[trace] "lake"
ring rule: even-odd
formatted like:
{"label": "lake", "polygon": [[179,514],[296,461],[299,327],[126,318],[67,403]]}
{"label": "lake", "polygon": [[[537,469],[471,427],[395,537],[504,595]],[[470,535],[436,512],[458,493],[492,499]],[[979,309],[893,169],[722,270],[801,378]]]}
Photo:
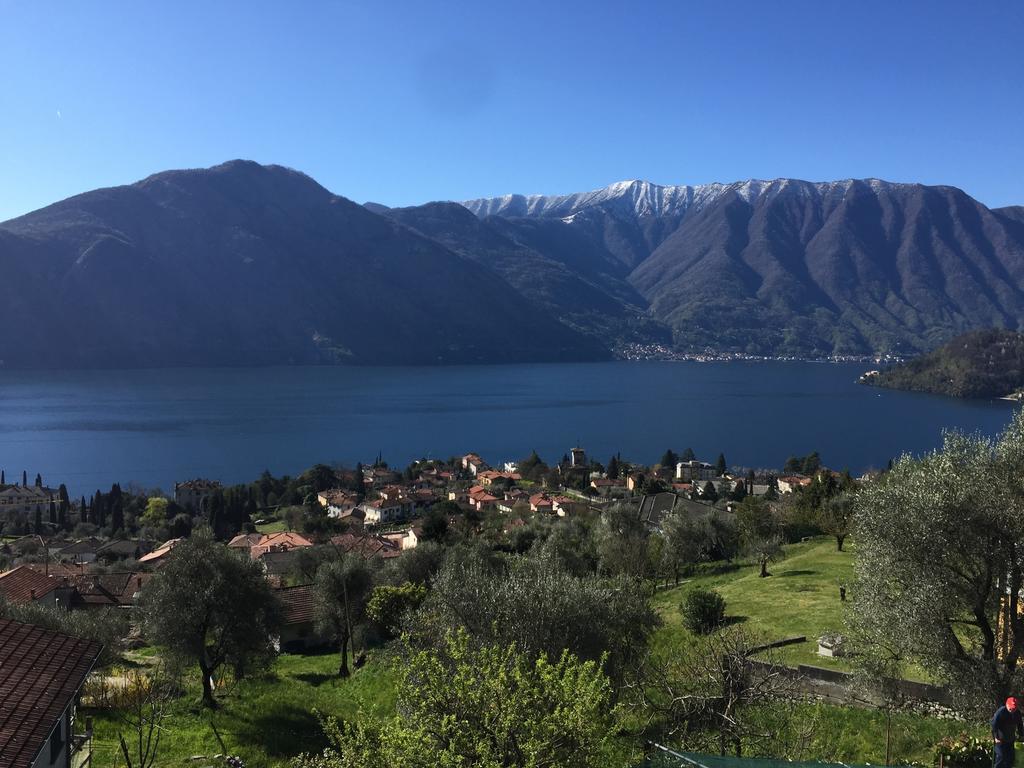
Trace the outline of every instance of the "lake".
{"label": "lake", "polygon": [[854,382],[869,365],[792,362],[633,362],[418,368],[296,367],[292,368],[37,372],[0,370],[0,464],[9,480],[40,472],[48,485],[66,483],[74,496],[119,482],[171,489],[174,481],[203,475],[230,483],[254,480],[262,470],[293,474],[317,462],[371,462],[378,453],[395,466],[419,457],[447,457],[475,451],[492,463],[527,455],[533,449],[552,462],[577,443],[603,463],[615,452],[638,462],[656,463],[666,448],[691,448],[711,462],[723,451],[731,465],[779,468],[788,456],[818,450],[827,465],[857,471],[884,466],[891,456],[937,448],[944,427],[994,434],[1004,427],[1018,406],[1004,401],[977,402],[867,388]]}

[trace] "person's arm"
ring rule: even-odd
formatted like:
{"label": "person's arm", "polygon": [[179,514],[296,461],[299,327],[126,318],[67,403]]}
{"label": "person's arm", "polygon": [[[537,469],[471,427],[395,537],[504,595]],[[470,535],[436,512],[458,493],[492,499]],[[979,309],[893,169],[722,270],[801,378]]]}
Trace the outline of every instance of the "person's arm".
{"label": "person's arm", "polygon": [[999,718],[1000,712],[998,709],[991,719],[991,728],[993,740],[997,744],[1001,744],[1001,733],[999,727]]}

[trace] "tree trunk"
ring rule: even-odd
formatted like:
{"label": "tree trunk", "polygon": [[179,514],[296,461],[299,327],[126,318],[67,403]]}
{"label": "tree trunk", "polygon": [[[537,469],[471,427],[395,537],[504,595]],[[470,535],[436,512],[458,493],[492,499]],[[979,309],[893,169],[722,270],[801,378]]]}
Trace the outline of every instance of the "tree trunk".
{"label": "tree trunk", "polygon": [[347,635],[343,635],[340,646],[340,656],[339,677],[346,678],[350,676],[350,672],[348,662],[348,641],[349,639]]}
{"label": "tree trunk", "polygon": [[762,557],[760,563],[760,572],[759,576],[762,578],[770,576],[770,574],[767,569],[768,559]]}
{"label": "tree trunk", "polygon": [[844,541],[846,536],[844,535],[836,535],[837,551],[842,553]]}
{"label": "tree trunk", "polygon": [[203,690],[202,697],[202,705],[210,709],[216,709],[218,705],[213,692],[212,677],[213,669],[204,663],[200,663]]}

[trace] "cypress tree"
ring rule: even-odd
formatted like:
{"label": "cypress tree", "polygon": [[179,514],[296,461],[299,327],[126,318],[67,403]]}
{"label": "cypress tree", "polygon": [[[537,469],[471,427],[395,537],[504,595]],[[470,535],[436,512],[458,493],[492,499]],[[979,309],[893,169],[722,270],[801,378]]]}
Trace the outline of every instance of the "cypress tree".
{"label": "cypress tree", "polygon": [[106,520],[105,500],[101,491],[97,490],[94,496],[92,507],[92,522],[101,528],[105,526]]}
{"label": "cypress tree", "polygon": [[49,506],[49,520],[52,525],[56,526],[58,522],[58,518],[57,505],[55,501],[51,498]]}
{"label": "cypress tree", "polygon": [[616,479],[619,477],[620,469],[618,457],[613,455],[609,461],[607,468],[607,475],[609,479]]}
{"label": "cypress tree", "polygon": [[88,522],[88,509],[85,496],[83,495],[80,502],[79,522],[81,523]]}
{"label": "cypress tree", "polygon": [[717,460],[716,465],[716,471],[719,476],[724,475],[727,471],[728,468],[724,454],[725,453],[720,453]]}
{"label": "cypress tree", "polygon": [[40,488],[44,485],[43,484],[42,478],[40,473],[37,473],[35,480],[35,486]]}
{"label": "cypress tree", "polygon": [[709,479],[706,483],[703,489],[702,498],[714,502],[718,500],[718,493],[713,483]]}
{"label": "cypress tree", "polygon": [[23,470],[22,487],[27,487],[27,470]]}
{"label": "cypress tree", "polygon": [[3,470],[0,470],[0,486],[6,485],[5,480],[5,474]]}

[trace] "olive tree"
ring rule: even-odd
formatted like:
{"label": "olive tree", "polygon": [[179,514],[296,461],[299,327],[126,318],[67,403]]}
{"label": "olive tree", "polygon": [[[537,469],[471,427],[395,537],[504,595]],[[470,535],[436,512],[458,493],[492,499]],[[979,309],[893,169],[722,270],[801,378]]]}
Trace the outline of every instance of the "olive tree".
{"label": "olive tree", "polygon": [[434,768],[438,766],[479,766],[483,768],[585,768],[596,765],[624,768],[637,762],[618,742],[612,687],[597,661],[581,661],[567,652],[552,660],[545,655],[532,659],[512,645],[477,645],[464,631],[445,635],[443,652],[420,651],[410,658],[404,670],[397,703],[398,715],[379,723],[365,719],[349,725],[330,718],[324,725],[332,747],[318,756],[304,756],[292,762],[296,768]]}
{"label": "olive tree", "polygon": [[644,652],[649,634],[659,621],[643,585],[626,578],[608,579],[570,574],[553,556],[514,556],[492,563],[479,556],[450,559],[434,581],[433,588],[412,626],[414,640],[420,644],[434,644],[451,627],[463,628],[477,641],[505,645],[514,642],[521,652],[534,657],[543,654],[556,659],[565,649],[584,659],[596,661],[607,655],[606,670],[616,684]]}
{"label": "olive tree", "polygon": [[768,565],[775,560],[781,550],[782,540],[781,527],[770,506],[762,500],[752,496],[744,499],[737,507],[736,515],[741,551],[757,560],[760,566],[759,577],[769,577]]}
{"label": "olive tree", "polygon": [[350,673],[348,661],[349,654],[348,649],[356,628],[365,622],[367,605],[373,586],[373,576],[365,560],[357,555],[347,554],[325,562],[319,566],[314,583],[314,600],[316,624],[320,630],[328,633],[336,640],[340,654],[339,677],[348,677]]}
{"label": "olive tree", "polygon": [[879,480],[857,495],[856,511],[858,545],[851,624],[854,634],[867,637],[865,652],[874,645],[889,644],[905,649],[905,663],[919,665],[951,687],[962,708],[979,710],[1019,689],[1021,652],[1024,648],[1024,620],[1019,599],[1024,582],[1024,417],[1020,413],[997,440],[948,432],[942,449],[916,459],[904,456]]}
{"label": "olive tree", "polygon": [[273,652],[272,638],[277,632],[280,620],[279,604],[258,563],[239,558],[226,547],[214,540],[211,532],[205,528],[197,531],[174,548],[163,565],[146,584],[139,601],[143,630],[149,640],[179,658],[196,663],[201,672],[204,705],[214,709],[213,677],[225,663],[239,672],[271,657]]}
{"label": "olive tree", "polygon": [[853,528],[855,508],[854,497],[853,493],[844,493],[827,499],[822,504],[819,511],[819,524],[822,530],[835,538],[837,551],[842,551],[845,540]]}

